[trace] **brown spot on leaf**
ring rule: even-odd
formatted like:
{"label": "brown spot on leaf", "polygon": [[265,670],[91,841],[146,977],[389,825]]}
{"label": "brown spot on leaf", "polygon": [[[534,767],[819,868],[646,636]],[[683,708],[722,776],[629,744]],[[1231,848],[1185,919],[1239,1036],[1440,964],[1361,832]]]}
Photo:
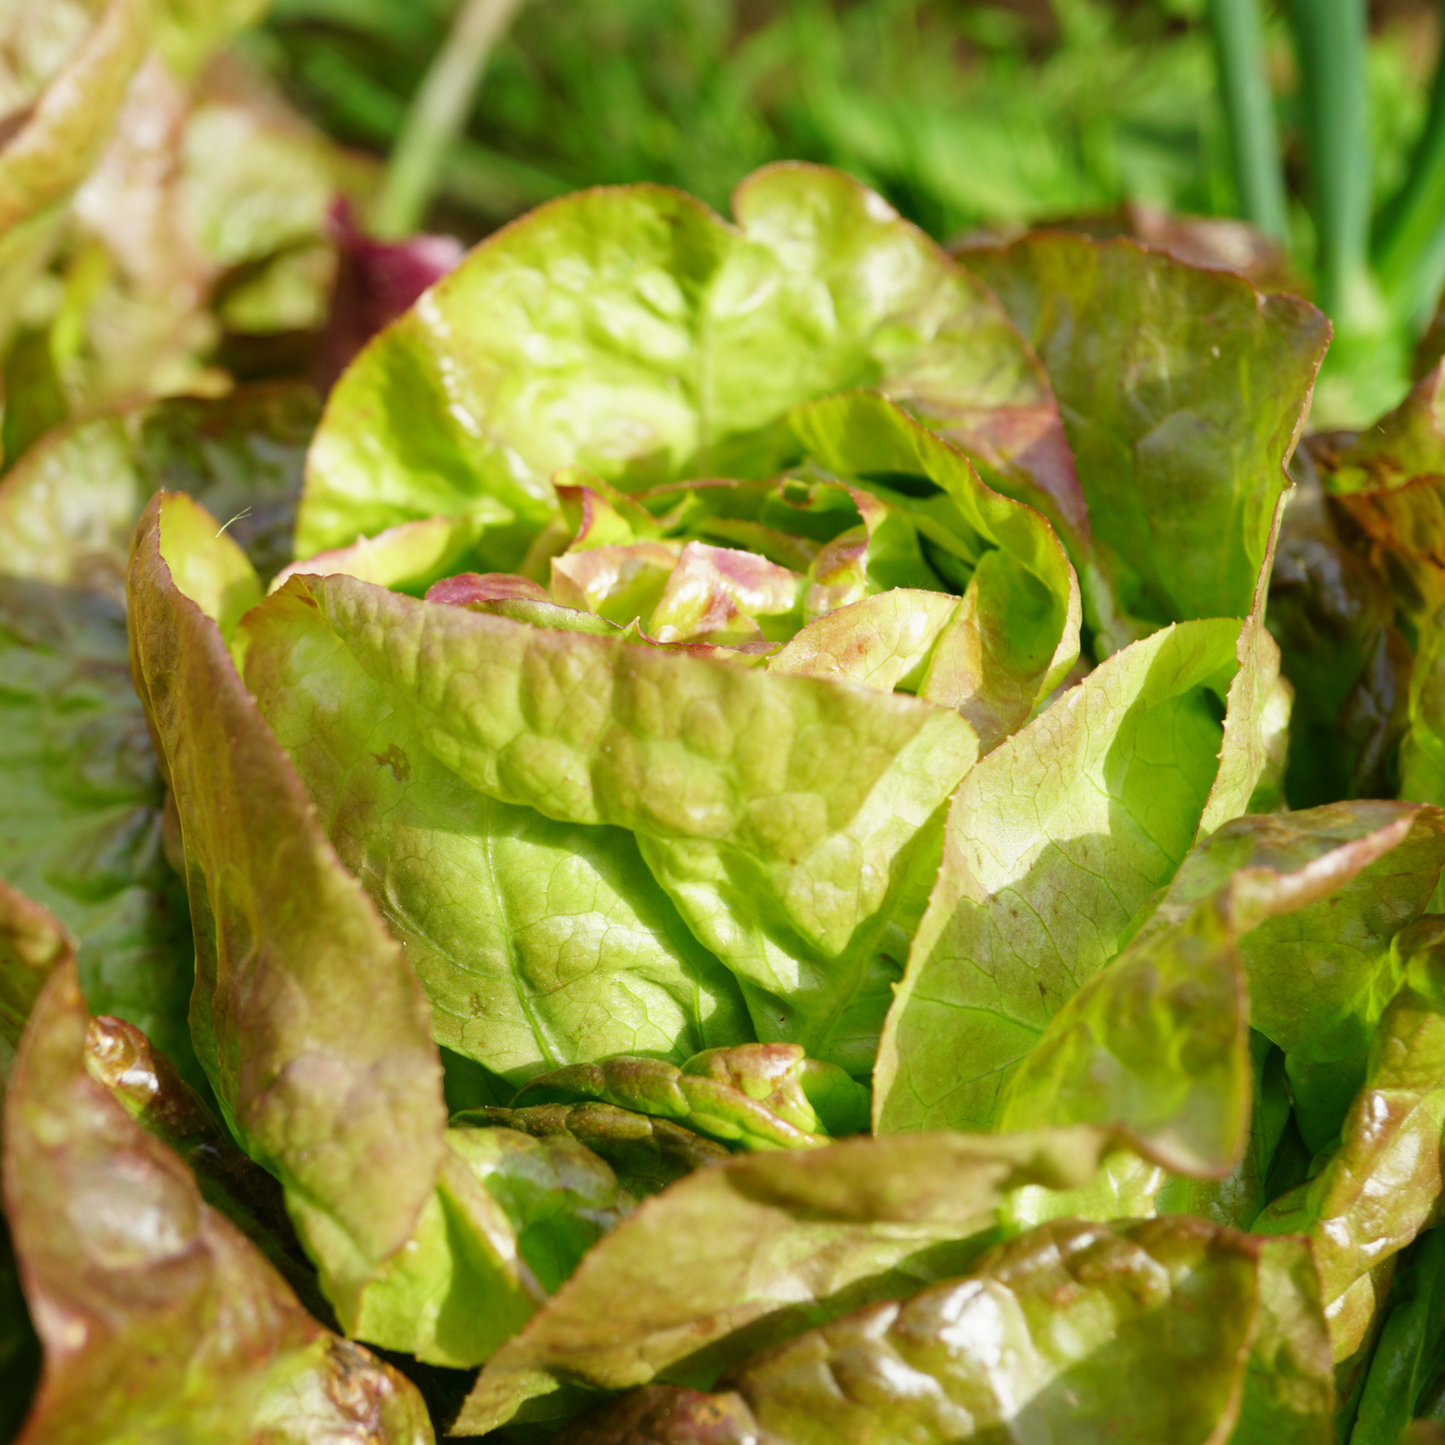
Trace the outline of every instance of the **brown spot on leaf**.
{"label": "brown spot on leaf", "polygon": [[373,757],[379,766],[384,766],[390,769],[396,781],[404,783],[409,780],[411,769],[408,757],[400,747],[393,742],[384,753],[372,753]]}

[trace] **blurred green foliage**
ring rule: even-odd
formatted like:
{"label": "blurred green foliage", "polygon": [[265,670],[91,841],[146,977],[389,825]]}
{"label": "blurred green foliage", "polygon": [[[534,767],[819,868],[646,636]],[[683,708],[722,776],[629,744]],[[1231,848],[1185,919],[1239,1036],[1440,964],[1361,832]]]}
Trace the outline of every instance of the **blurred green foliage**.
{"label": "blurred green foliage", "polygon": [[[805,0],[532,0],[492,58],[469,127],[445,169],[444,200],[485,227],[556,194],[590,184],[653,180],[682,186],[723,210],[736,180],[766,161],[792,157],[840,166],[865,180],[936,236],[964,228],[1104,209],[1128,198],[1204,214],[1232,210],[1208,41],[1193,0],[1116,7],[1089,0],[1024,0],[1008,5],[882,0],[847,5]],[[446,0],[278,0],[254,46],[294,97],[332,132],[362,146],[386,151],[455,7]]]}

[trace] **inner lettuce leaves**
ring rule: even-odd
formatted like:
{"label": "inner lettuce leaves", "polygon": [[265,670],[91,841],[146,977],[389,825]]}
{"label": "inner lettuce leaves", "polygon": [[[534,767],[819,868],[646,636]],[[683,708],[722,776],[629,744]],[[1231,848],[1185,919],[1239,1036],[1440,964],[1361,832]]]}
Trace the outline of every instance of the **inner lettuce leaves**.
{"label": "inner lettuce leaves", "polygon": [[314,448],[296,540],[300,557],[341,546],[406,521],[467,514],[480,502],[491,524],[482,546],[484,570],[514,571],[532,533],[552,516],[558,502],[551,478],[558,468],[580,464],[629,493],[689,477],[767,478],[797,460],[785,415],[799,402],[856,387],[872,387],[921,412],[979,465],[989,484],[1087,528],[1052,397],[1037,363],[990,292],[874,194],[841,173],[793,164],[770,167],[743,181],[734,198],[735,226],[679,192],[649,185],[586,191],[543,207],[484,242],[368,348],[336,386]]}

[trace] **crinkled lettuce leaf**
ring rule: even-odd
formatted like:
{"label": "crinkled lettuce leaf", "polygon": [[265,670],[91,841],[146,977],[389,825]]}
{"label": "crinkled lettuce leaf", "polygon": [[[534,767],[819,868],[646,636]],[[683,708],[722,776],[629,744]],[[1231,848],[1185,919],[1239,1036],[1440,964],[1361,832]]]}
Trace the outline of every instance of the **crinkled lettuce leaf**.
{"label": "crinkled lettuce leaf", "polygon": [[[722,660],[417,600],[342,576],[294,577],[243,622],[247,680],[321,810],[353,860],[376,847],[383,865],[358,870],[382,910],[413,940],[434,929],[416,960],[437,999],[438,1017],[478,1018],[470,994],[498,1000],[517,1021],[493,1043],[489,1018],[442,1041],[501,1073],[637,1050],[619,1037],[643,1023],[626,971],[637,952],[682,1016],[647,1046],[680,1061],[704,1046],[747,1041],[736,1012],[740,989],[755,1039],[802,1044],[809,1056],[866,1074],[899,960],[936,859],[943,802],[977,755],[977,734],[958,713],[910,697],[745,669]],[[518,914],[513,926],[443,909],[447,860],[434,870],[424,855],[412,886],[389,893],[392,848],[430,855],[432,829],[454,858],[483,856],[505,829],[519,829],[544,844],[540,854],[498,849],[490,872],[499,905]],[[558,873],[559,847],[575,858],[559,875],[619,918],[648,908],[639,938],[599,974],[598,942],[608,940],[603,920],[584,926],[574,955],[535,879]],[[552,1024],[545,1010],[574,1007],[558,984],[582,975],[579,1003],[598,1035]],[[397,846],[386,834],[392,813],[418,835]],[[424,954],[440,954],[452,930],[450,981]],[[604,894],[588,877],[604,869],[618,879]],[[518,939],[532,956],[517,968]],[[466,821],[443,822],[450,806]],[[654,893],[633,858],[657,881]],[[414,793],[416,810],[395,805]]]}
{"label": "crinkled lettuce leaf", "polygon": [[956,1442],[1038,1438],[1076,1441],[1321,1441],[1329,1437],[1329,1378],[1312,1375],[1309,1348],[1292,1327],[1309,1306],[1308,1281],[1297,1279],[1298,1253],[1200,1221],[1177,1218],[1110,1225],[1067,1220],[1045,1225],[992,1249],[966,1276],[844,1316],[752,1358],[727,1375],[710,1401],[679,1387],[657,1387],[602,1410],[561,1437],[568,1445],[617,1445],[641,1439],[672,1445],[760,1440],[772,1445],[830,1445],[834,1442]]}
{"label": "crinkled lettuce leaf", "polygon": [[689,476],[767,477],[797,456],[785,415],[797,402],[864,385],[918,408],[983,465],[987,479],[1016,495],[1078,515],[1077,484],[1058,436],[1057,412],[1037,364],[991,294],[875,195],[839,172],[780,164],[747,178],[735,195],[735,227],[679,192],[646,185],[586,191],[547,205],[482,244],[369,347],[334,390],[312,458],[297,539],[301,555],[347,544],[404,521],[466,514],[478,497],[507,507],[516,526],[497,526],[485,549],[486,570],[511,570],[557,505],[550,475],[561,466],[582,465],[629,492]]}
{"label": "crinkled lettuce leaf", "polygon": [[454,1428],[463,1433],[480,1433],[511,1421],[566,1419],[592,1394],[666,1380],[705,1387],[751,1352],[851,1309],[957,1273],[994,1241],[1000,1206],[1010,1190],[1029,1184],[1063,1187],[1084,1183],[1114,1141],[1107,1131],[1081,1128],[1031,1135],[991,1138],[950,1135],[840,1141],[820,1150],[747,1154],[691,1175],[649,1200],[595,1246],[555,1297],[487,1363]]}
{"label": "crinkled lettuce leaf", "polygon": [[1445,1121],[1445,959],[1442,953],[1442,920],[1430,915],[1414,925],[1400,940],[1406,978],[1372,1034],[1366,1078],[1345,1119],[1340,1145],[1311,1180],[1270,1203],[1254,1226],[1271,1232],[1308,1234],[1313,1246],[1336,1360],[1357,1368],[1380,1322],[1380,1307],[1398,1251],[1439,1220],[1443,1190],[1440,1142]]}
{"label": "crinkled lettuce leaf", "polygon": [[1300,1062],[1335,1063],[1365,1048],[1383,1010],[1401,984],[1403,965],[1391,942],[1426,910],[1445,862],[1445,821],[1434,807],[1382,801],[1360,801],[1274,815],[1239,818],[1223,826],[1188,855],[1156,910],[1142,924],[1141,937],[1172,924],[1209,894],[1235,880],[1251,912],[1238,944],[1249,986],[1250,1024]]}

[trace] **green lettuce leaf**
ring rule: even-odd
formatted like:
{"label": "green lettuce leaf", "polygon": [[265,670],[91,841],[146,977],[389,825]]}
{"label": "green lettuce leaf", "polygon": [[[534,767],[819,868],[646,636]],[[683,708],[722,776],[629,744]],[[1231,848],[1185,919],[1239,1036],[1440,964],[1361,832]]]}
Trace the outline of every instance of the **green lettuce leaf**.
{"label": "green lettuce leaf", "polygon": [[1238,1164],[1248,1136],[1252,1081],[1248,1043],[1248,1002],[1230,896],[1200,906],[1188,920],[1136,942],[1087,982],[1053,1017],[1036,1045],[1010,1075],[999,1103],[998,1126],[1004,1130],[1077,1123],[1124,1124],[1138,1152],[1177,1173],[1223,1176]]}
{"label": "green lettuce leaf", "polygon": [[1258,1309],[1254,1341],[1247,1365],[1238,1421],[1230,1438],[1231,1445],[1330,1445],[1335,1438],[1334,1424],[1336,1401],[1329,1333],[1322,1302],[1320,1279],[1309,1242],[1301,1237],[1283,1236],[1255,1240],[1259,1250]]}
{"label": "green lettuce leaf", "polygon": [[[1112,1139],[1102,1131],[1084,1129],[991,1139],[956,1135],[843,1141],[815,1151],[747,1154],[691,1175],[642,1205],[587,1254],[577,1271],[526,1327],[487,1363],[454,1428],[476,1434],[514,1420],[565,1418],[595,1392],[629,1388],[660,1379],[708,1387],[721,1371],[757,1349],[859,1306],[956,1273],[993,1241],[999,1208],[1009,1191],[1027,1184],[1075,1186],[1091,1176]],[[666,1262],[659,1268],[659,1242],[666,1239]]]}
{"label": "green lettuce leaf", "polygon": [[[1217,779],[1223,734],[1207,706],[1206,693],[1221,697],[1234,679],[1241,624],[1223,619],[1177,624],[1117,653],[971,770],[950,804],[942,867],[882,1037],[874,1078],[876,1126],[882,1133],[941,1127],[981,1128],[993,1122],[1008,1074],[1034,1046],[1056,1012],[1118,952],[1134,912],[1173,874],[1193,843]],[[1253,786],[1247,779],[1232,791],[1241,797]]]}
{"label": "green lettuce leaf", "polygon": [[[406,826],[443,806],[463,808],[484,847],[506,828],[524,828],[554,847],[583,844],[582,877],[599,866],[605,849],[630,871],[615,885],[621,908],[647,907],[644,962],[694,1021],[718,1032],[691,1045],[672,1022],[648,1048],[680,1061],[701,1048],[756,1039],[800,1044],[809,1055],[861,1075],[870,1068],[891,981],[936,860],[942,803],[977,754],[976,734],[959,714],[907,697],[743,669],[723,661],[416,600],[340,576],[292,579],[244,622],[247,681],[326,817],[388,856],[387,817],[401,787],[416,786],[418,808],[399,812]],[[638,1050],[603,1034],[599,1048],[573,1024],[549,1047],[575,1049],[572,1059],[549,1059],[536,1035],[552,1032],[545,1017],[489,1041],[490,1024],[442,1040],[500,1073]],[[468,995],[519,996],[514,1018],[535,986],[468,916],[462,978],[436,993],[438,1016],[476,1017]],[[538,862],[553,872],[557,854],[517,855],[515,895],[539,922],[537,964],[550,991],[559,973],[553,916],[536,888]],[[386,896],[387,868],[362,876],[399,931],[415,937],[441,891],[422,866],[413,905]],[[609,1012],[590,1012],[591,1028],[635,1031],[641,1020],[622,972],[601,976]],[[350,799],[333,791],[353,757],[362,808],[352,824]],[[638,855],[666,897],[634,885]],[[597,970],[597,954],[588,950],[563,969]],[[737,987],[748,1005],[750,1026],[737,1019]],[[433,950],[452,921],[439,914]],[[614,829],[633,833],[635,855]]]}
{"label": "green lettuce leaf", "polygon": [[[302,777],[342,861],[356,874],[400,941],[429,996],[436,1040],[516,1084],[544,1070],[640,1049],[680,1062],[707,1047],[752,1036],[738,986],[699,944],[650,873],[634,838],[622,828],[549,815],[478,791],[435,755],[402,698],[392,701],[355,652],[340,646],[320,612],[294,590],[317,583],[293,581],[246,621],[247,679],[264,717]],[[525,639],[538,635],[527,624],[501,622]],[[426,610],[447,619],[470,615],[438,606]],[[434,655],[459,661],[444,644]]]}
{"label": "green lettuce leaf", "polygon": [[486,570],[512,570],[557,505],[550,474],[580,464],[628,492],[690,476],[767,477],[791,463],[797,452],[785,416],[797,402],[864,385],[918,408],[985,467],[990,482],[1052,507],[1056,492],[1078,515],[1077,488],[1058,438],[1057,413],[1036,362],[989,293],[875,195],[839,172],[782,164],[750,176],[735,193],[736,228],[679,192],[644,186],[587,191],[552,203],[486,241],[367,349],[334,390],[312,457],[297,539],[302,554],[342,545],[408,520],[466,514],[479,496],[506,505],[522,531],[498,528],[483,559]]}
{"label": "green lettuce leaf", "polygon": [[1405,1259],[1392,1282],[1388,1308],[1367,1373],[1349,1438],[1351,1445],[1395,1445],[1415,1413],[1416,1403],[1445,1363],[1445,1232],[1435,1228],[1424,1233]]}
{"label": "green lettuce leaf", "polygon": [[433,1438],[421,1401],[405,1378],[313,1320],[245,1237],[207,1204],[181,1161],[129,1117],[86,1067],[86,1014],[72,964],[60,964],[37,1003],[7,1090],[4,1135],[4,1197],[23,1281],[45,1348],[45,1372],[20,1440],[29,1445],[157,1439],[309,1445],[361,1432],[380,1442],[421,1445]]}
{"label": "green lettuce leaf", "polygon": [[[1391,941],[1423,913],[1437,885],[1445,856],[1445,820],[1435,808],[1403,803],[1359,801],[1270,816],[1240,818],[1223,826],[1189,855],[1140,935],[1172,925],[1233,876],[1250,887],[1250,906],[1269,910],[1250,919],[1239,945],[1249,986],[1250,1023],[1299,1062],[1335,1063],[1365,1048],[1381,1013],[1400,985],[1403,967]],[[1258,869],[1280,875],[1278,886],[1256,879]],[[1278,899],[1268,904],[1256,890],[1278,888]]]}
{"label": "green lettuce leaf", "polygon": [[552,1294],[565,1282],[590,1247],[629,1212],[636,1201],[620,1187],[616,1175],[601,1158],[569,1135],[534,1136],[526,1131],[495,1128],[452,1128],[448,1135],[449,1144],[504,1212],[516,1235],[517,1250],[543,1290]]}
{"label": "green lettuce leaf", "polygon": [[[1244,615],[1249,611],[1279,496],[1289,483],[1283,469],[1297,439],[1329,333],[1325,317],[1297,297],[1261,296],[1238,274],[1192,267],[1128,241],[1096,242],[1080,236],[1045,231],[998,250],[970,250],[967,264],[990,285],[1037,352],[1056,395],[1088,509],[1093,555],[1074,557],[1084,588],[1088,620],[1102,651],[1114,651],[1142,629],[1193,618]],[[1113,619],[1103,611],[1096,576],[1121,615]]]}

